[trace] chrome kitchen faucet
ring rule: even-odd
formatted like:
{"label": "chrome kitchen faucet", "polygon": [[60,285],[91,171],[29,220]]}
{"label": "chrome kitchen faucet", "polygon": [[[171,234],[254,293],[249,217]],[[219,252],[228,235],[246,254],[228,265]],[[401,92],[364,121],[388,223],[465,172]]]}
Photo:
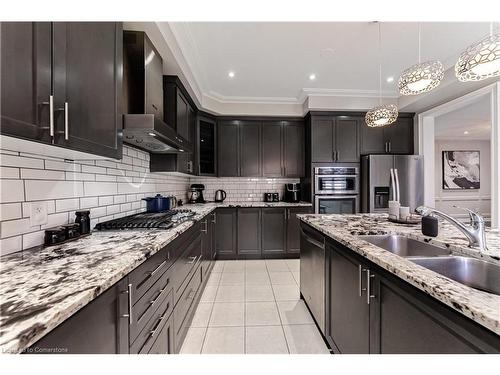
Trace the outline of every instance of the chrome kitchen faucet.
{"label": "chrome kitchen faucet", "polygon": [[470,217],[470,227],[464,224],[447,214],[436,209],[424,206],[419,206],[415,211],[423,216],[436,215],[448,221],[456,227],[466,236],[469,241],[469,247],[477,248],[481,251],[487,250],[486,242],[484,218],[479,214],[469,209],[455,206],[454,207],[462,209],[468,212]]}

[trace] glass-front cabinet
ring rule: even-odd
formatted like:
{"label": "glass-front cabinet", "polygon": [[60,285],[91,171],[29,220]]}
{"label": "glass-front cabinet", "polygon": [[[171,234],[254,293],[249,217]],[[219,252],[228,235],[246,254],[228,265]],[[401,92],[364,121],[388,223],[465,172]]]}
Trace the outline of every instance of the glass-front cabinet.
{"label": "glass-front cabinet", "polygon": [[198,157],[199,175],[216,176],[217,172],[216,160],[216,121],[204,116],[200,116],[198,122]]}

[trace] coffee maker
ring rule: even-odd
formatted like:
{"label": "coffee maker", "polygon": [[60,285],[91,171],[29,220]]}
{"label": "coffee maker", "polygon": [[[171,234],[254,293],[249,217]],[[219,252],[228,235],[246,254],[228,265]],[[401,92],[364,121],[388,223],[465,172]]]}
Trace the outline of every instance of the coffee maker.
{"label": "coffee maker", "polygon": [[203,196],[203,192],[205,188],[206,187],[202,184],[193,184],[190,186],[189,197],[189,203],[205,203],[204,197]]}

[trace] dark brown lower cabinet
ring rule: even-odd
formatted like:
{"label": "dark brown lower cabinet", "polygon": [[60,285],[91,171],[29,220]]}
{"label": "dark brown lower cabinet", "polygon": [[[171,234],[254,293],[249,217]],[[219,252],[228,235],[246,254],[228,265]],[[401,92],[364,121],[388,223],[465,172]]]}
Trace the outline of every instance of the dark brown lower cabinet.
{"label": "dark brown lower cabinet", "polygon": [[262,255],[272,255],[285,254],[286,250],[286,208],[262,208]]}
{"label": "dark brown lower cabinet", "polygon": [[326,338],[333,350],[338,353],[414,354],[477,353],[500,353],[500,337],[394,275],[372,263],[332,239],[327,245],[327,296],[326,307],[327,323]]}
{"label": "dark brown lower cabinet", "polygon": [[129,319],[124,315],[128,314],[128,279],[125,278],[106,291],[100,296],[53,330],[25,351],[28,354],[48,353],[63,354],[100,354],[129,353]]}
{"label": "dark brown lower cabinet", "polygon": [[161,329],[153,345],[147,354],[174,354],[174,344],[173,323],[173,319],[171,315]]}
{"label": "dark brown lower cabinet", "polygon": [[238,209],[237,214],[238,225],[237,229],[238,255],[242,256],[249,255],[261,255],[261,208],[245,208],[243,209]]}
{"label": "dark brown lower cabinet", "polygon": [[311,213],[312,211],[311,207],[291,207],[287,209],[286,234],[287,237],[286,242],[286,253],[289,255],[297,254],[296,255],[300,254],[300,221],[297,217],[297,214],[304,214]]}
{"label": "dark brown lower cabinet", "polygon": [[365,273],[367,268],[355,259],[330,246],[327,250],[327,263],[329,284],[327,288],[327,341],[332,345],[336,346],[339,352],[347,354],[358,354],[369,353],[369,324],[370,313],[366,298],[366,291],[361,290],[367,285],[361,285],[364,278],[358,275]]}
{"label": "dark brown lower cabinet", "polygon": [[237,244],[237,208],[219,208],[216,212],[216,251],[218,256],[228,256],[226,255],[236,256]]}

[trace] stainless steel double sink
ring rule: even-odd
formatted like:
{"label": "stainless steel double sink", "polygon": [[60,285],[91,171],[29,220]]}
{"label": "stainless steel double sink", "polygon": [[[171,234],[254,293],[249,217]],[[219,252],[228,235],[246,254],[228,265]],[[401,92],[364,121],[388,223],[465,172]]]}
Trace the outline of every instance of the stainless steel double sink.
{"label": "stainless steel double sink", "polygon": [[399,235],[363,235],[357,237],[409,260],[419,265],[467,286],[490,293],[500,295],[500,266],[481,260],[475,258],[452,255],[451,251],[447,248],[438,246]]}

